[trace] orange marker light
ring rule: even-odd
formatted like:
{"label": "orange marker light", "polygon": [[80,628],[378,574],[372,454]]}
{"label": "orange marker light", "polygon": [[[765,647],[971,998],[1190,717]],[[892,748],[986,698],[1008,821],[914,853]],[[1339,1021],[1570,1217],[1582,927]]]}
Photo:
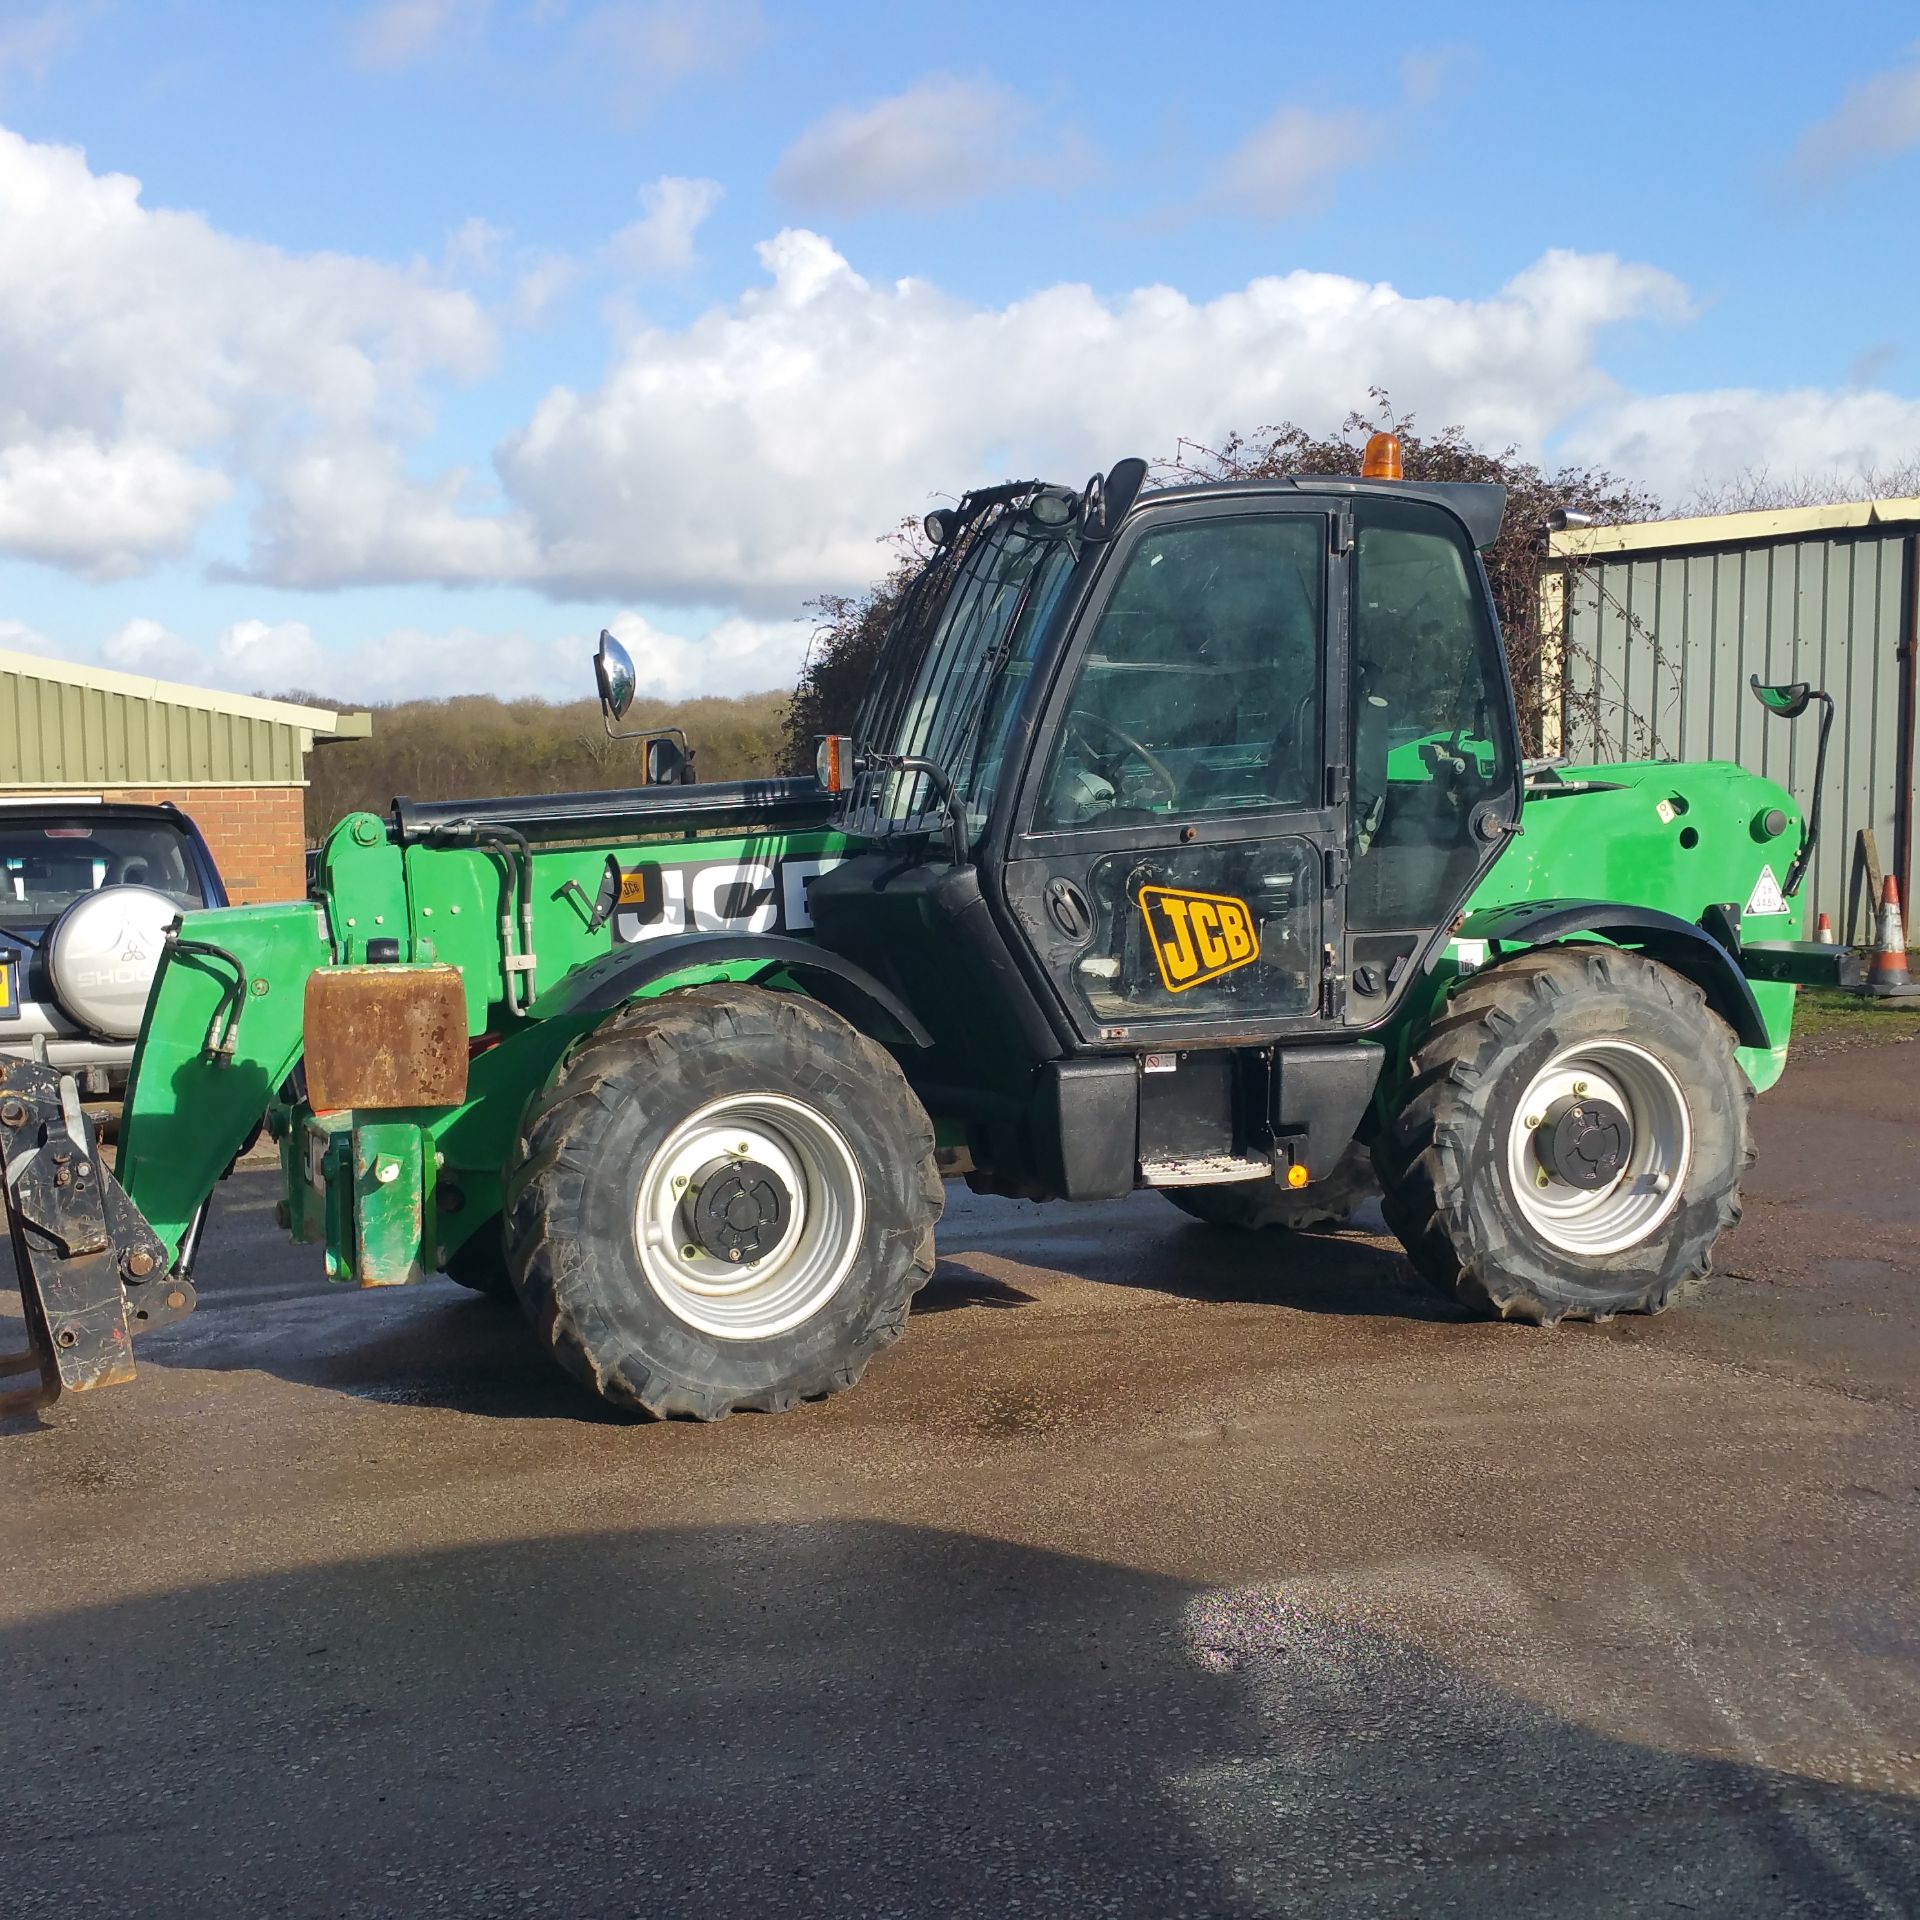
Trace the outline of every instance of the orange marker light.
{"label": "orange marker light", "polygon": [[1394,434],[1382,431],[1371,435],[1364,451],[1361,473],[1363,477],[1396,481],[1403,479],[1402,447]]}
{"label": "orange marker light", "polygon": [[1309,1173],[1305,1165],[1295,1163],[1288,1168],[1286,1177],[1288,1186],[1295,1189],[1301,1188],[1309,1183]]}

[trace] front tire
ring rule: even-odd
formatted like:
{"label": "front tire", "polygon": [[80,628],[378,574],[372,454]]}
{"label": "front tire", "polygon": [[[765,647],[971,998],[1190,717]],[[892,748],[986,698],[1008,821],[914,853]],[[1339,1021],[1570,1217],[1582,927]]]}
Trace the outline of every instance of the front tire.
{"label": "front tire", "polygon": [[1747,1121],[1752,1089],[1735,1061],[1732,1036],[1691,981],[1639,955],[1612,947],[1579,945],[1522,954],[1461,986],[1413,1057],[1409,1097],[1377,1149],[1385,1214],[1416,1267],[1435,1288],[1478,1310],[1540,1324],[1662,1310],[1676,1294],[1711,1271],[1713,1245],[1740,1217],[1739,1182],[1753,1155]]}
{"label": "front tire", "polygon": [[934,1226],[944,1204],[928,1119],[891,1056],[835,1015],[799,996],[715,985],[632,1006],[574,1046],[529,1111],[508,1185],[507,1260],[525,1309],[562,1364],[610,1403],[656,1416],[715,1420],[737,1410],[780,1411],[851,1387],[871,1357],[902,1332],[912,1297],[932,1274]]}

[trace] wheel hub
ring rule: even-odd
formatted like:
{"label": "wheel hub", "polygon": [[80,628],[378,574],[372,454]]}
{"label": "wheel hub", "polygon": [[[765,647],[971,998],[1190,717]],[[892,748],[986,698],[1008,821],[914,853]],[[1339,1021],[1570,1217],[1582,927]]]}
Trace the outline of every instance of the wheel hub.
{"label": "wheel hub", "polygon": [[1510,1113],[1506,1162],[1510,1194],[1529,1227],[1555,1252],[1589,1260],[1616,1254],[1650,1239],[1681,1201],[1692,1158],[1692,1132],[1686,1097],[1674,1074],[1657,1054],[1633,1041],[1608,1036],[1587,1039],[1565,1047],[1537,1068]]}
{"label": "wheel hub", "polygon": [[783,1333],[826,1307],[859,1258],[867,1213],[863,1176],[853,1148],[830,1116],[808,1102],[773,1092],[744,1092],[718,1098],[688,1115],[656,1148],[639,1174],[635,1224],[638,1256],[650,1288],[673,1314],[706,1335],[723,1340],[764,1340]]}
{"label": "wheel hub", "polygon": [[1534,1135],[1535,1149],[1546,1172],[1578,1189],[1595,1190],[1615,1182],[1632,1157],[1633,1133],[1630,1119],[1622,1109],[1604,1098],[1566,1095],[1552,1104]]}
{"label": "wheel hub", "polygon": [[693,1182],[688,1211],[694,1242],[712,1257],[738,1264],[755,1264],[784,1238],[791,1215],[791,1197],[784,1182],[774,1170],[752,1158],[716,1160],[700,1171]]}

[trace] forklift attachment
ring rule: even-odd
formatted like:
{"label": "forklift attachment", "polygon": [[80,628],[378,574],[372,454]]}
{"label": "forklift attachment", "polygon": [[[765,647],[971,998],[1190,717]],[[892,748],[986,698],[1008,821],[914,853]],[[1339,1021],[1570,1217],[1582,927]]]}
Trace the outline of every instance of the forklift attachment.
{"label": "forklift attachment", "polygon": [[112,1174],[100,1164],[73,1078],[40,1061],[15,1059],[0,1062],[0,1152],[15,1276],[24,1311],[25,1349],[0,1355],[0,1382],[36,1373],[36,1384],[0,1388],[0,1416],[48,1405],[63,1392],[123,1383],[133,1377],[131,1334],[185,1316],[195,1301],[186,1277],[167,1273],[168,1254]]}

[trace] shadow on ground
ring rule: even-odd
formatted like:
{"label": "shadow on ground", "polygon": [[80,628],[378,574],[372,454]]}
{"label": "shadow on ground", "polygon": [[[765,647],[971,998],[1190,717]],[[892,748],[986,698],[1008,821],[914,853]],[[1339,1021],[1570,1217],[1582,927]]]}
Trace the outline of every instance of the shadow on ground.
{"label": "shadow on ground", "polygon": [[[553,1363],[511,1303],[494,1302],[443,1279],[389,1292],[365,1293],[326,1282],[316,1248],[295,1246],[271,1223],[270,1198],[278,1173],[249,1169],[221,1189],[199,1267],[200,1306],[187,1321],[138,1342],[139,1365],[216,1372],[253,1371],[375,1402],[439,1407],[488,1417],[618,1423],[633,1418],[594,1399]],[[1079,1280],[1211,1303],[1243,1302],[1326,1315],[1448,1322],[1467,1317],[1423,1288],[1400,1253],[1357,1234],[1244,1233],[1191,1223],[1153,1196],[1083,1207],[991,1201],[955,1194],[934,1279],[915,1301],[914,1319],[966,1310],[1013,1311],[1035,1304],[1040,1295],[993,1271],[1002,1261],[1064,1272]],[[30,1416],[0,1428],[0,1433],[33,1430]]]}
{"label": "shadow on ground", "polygon": [[494,1914],[1249,1915],[1847,1914],[1910,1912],[1920,1900],[1920,1809],[1913,1801],[1603,1738],[1287,1589],[1215,1592],[1078,1558],[875,1521],[597,1533],[303,1569],[42,1618],[0,1633],[0,1752],[12,1792],[0,1816],[0,1877],[16,1920],[139,1911],[146,1915]]}

